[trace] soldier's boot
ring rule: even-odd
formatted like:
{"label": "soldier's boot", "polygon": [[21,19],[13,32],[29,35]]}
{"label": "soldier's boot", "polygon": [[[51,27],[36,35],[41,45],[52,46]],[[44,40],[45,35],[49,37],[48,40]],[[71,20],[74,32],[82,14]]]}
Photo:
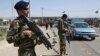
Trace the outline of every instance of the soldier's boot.
{"label": "soldier's boot", "polygon": [[62,52],[64,55],[68,55],[69,54],[65,51],[67,51],[66,48],[66,44],[63,44],[62,47]]}
{"label": "soldier's boot", "polygon": [[61,45],[60,50],[60,56],[62,56],[64,53],[64,47],[65,46]]}
{"label": "soldier's boot", "polygon": [[60,54],[63,54],[64,52],[64,46],[61,46],[60,50]]}

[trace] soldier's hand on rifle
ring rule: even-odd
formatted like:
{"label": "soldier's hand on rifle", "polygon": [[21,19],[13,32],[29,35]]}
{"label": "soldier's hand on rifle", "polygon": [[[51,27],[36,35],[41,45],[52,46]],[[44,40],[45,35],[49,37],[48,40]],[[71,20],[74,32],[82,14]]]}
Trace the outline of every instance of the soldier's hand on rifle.
{"label": "soldier's hand on rifle", "polygon": [[65,29],[65,32],[69,31],[67,30],[69,29]]}
{"label": "soldier's hand on rifle", "polygon": [[41,39],[37,38],[37,42],[35,42],[39,45],[43,43]]}
{"label": "soldier's hand on rifle", "polygon": [[23,32],[22,30],[22,35],[26,36],[27,35],[28,37],[32,37],[30,36],[35,35],[33,34],[35,33],[30,30],[24,30]]}
{"label": "soldier's hand on rifle", "polygon": [[69,29],[65,28],[64,27],[63,32],[67,32],[68,30]]}

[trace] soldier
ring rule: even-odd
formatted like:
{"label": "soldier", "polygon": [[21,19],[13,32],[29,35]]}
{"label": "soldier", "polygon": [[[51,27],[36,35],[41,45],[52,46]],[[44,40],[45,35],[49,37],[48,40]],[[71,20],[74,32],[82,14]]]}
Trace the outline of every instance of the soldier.
{"label": "soldier", "polygon": [[28,7],[29,3],[24,1],[20,1],[16,3],[14,7],[16,10],[18,14],[19,15],[16,19],[15,19],[11,22],[9,30],[7,34],[7,38],[6,38],[9,44],[10,43],[14,43],[15,48],[16,47],[19,47],[18,52],[18,56],[36,56],[35,50],[34,49],[36,45],[37,44],[41,44],[41,40],[40,42],[39,38],[36,37],[35,33],[31,31],[27,25],[28,24],[26,24],[20,20],[19,21],[19,16],[20,16],[22,15],[26,17],[27,17],[29,12],[29,8]]}
{"label": "soldier", "polygon": [[67,15],[65,14],[63,14],[62,17],[58,22],[58,33],[60,40],[60,55],[62,56],[62,54],[67,54],[66,51],[66,32],[68,31],[68,27],[71,25],[67,23],[65,23],[65,21],[67,17]]}

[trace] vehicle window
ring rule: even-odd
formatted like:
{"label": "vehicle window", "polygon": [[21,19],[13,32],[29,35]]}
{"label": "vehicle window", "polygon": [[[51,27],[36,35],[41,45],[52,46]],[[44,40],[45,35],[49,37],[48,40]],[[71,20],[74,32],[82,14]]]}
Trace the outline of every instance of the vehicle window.
{"label": "vehicle window", "polygon": [[73,19],[72,18],[71,23],[76,22],[84,22],[84,20],[82,19]]}
{"label": "vehicle window", "polygon": [[76,23],[74,24],[76,28],[88,28],[90,26],[86,23]]}

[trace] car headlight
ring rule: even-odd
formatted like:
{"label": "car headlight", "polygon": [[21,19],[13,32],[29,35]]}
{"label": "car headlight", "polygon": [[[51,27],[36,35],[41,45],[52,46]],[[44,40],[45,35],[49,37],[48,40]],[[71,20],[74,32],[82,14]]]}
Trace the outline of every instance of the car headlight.
{"label": "car headlight", "polygon": [[91,32],[94,34],[96,34],[96,32]]}

